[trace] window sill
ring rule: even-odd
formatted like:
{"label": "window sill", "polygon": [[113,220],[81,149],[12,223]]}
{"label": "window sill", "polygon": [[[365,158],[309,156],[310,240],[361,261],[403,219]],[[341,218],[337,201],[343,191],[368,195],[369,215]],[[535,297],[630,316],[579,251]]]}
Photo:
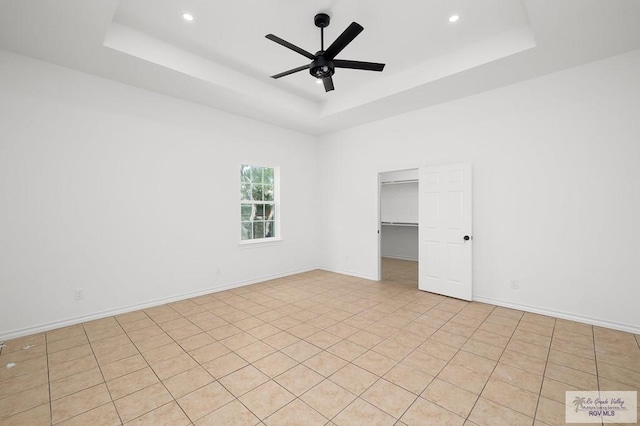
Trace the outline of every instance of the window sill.
{"label": "window sill", "polygon": [[255,240],[243,240],[239,242],[239,246],[244,249],[253,248],[273,246],[281,244],[283,240],[277,236],[276,238],[261,239]]}

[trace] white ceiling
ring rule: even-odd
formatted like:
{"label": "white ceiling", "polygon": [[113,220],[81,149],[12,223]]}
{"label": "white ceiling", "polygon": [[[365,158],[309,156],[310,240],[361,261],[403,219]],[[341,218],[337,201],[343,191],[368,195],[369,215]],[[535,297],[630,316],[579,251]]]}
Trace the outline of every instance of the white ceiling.
{"label": "white ceiling", "polygon": [[[410,0],[393,3],[381,0],[306,0],[236,1],[173,0],[0,0],[0,48],[24,55],[311,134],[322,134],[459,98],[621,53],[640,48],[640,0]],[[337,58],[387,63],[383,73],[338,69],[334,77],[335,91],[327,93],[306,70],[274,81],[269,76],[310,62],[305,58],[263,37],[270,32],[312,53],[320,49],[320,31],[312,21],[318,11],[331,15],[331,25],[325,29],[325,48],[354,20],[366,28]],[[196,18],[191,23],[182,19],[183,12],[189,12]],[[461,16],[455,25],[447,20],[453,13]]]}

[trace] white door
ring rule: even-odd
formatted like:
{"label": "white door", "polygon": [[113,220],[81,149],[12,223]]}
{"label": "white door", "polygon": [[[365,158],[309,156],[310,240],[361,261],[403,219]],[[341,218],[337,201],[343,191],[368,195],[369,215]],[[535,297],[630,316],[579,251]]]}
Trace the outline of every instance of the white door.
{"label": "white door", "polygon": [[419,186],[419,289],[470,301],[472,297],[472,187],[471,164],[466,163],[442,166],[420,168]]}

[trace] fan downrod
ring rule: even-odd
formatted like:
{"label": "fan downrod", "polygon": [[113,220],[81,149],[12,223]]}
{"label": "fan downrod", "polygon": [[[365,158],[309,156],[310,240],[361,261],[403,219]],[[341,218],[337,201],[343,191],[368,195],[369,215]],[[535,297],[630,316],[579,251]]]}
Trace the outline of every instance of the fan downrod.
{"label": "fan downrod", "polygon": [[322,28],[329,26],[330,22],[330,17],[328,14],[322,13],[318,13],[320,14],[315,15],[314,22],[317,27]]}

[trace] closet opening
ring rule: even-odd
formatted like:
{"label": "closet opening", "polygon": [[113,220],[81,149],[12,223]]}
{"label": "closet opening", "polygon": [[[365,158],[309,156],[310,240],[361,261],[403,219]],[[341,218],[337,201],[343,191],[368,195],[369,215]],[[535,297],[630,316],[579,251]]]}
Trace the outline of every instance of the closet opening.
{"label": "closet opening", "polygon": [[419,169],[406,169],[379,173],[379,277],[381,281],[418,288],[418,264],[419,228],[418,224],[419,186]]}

